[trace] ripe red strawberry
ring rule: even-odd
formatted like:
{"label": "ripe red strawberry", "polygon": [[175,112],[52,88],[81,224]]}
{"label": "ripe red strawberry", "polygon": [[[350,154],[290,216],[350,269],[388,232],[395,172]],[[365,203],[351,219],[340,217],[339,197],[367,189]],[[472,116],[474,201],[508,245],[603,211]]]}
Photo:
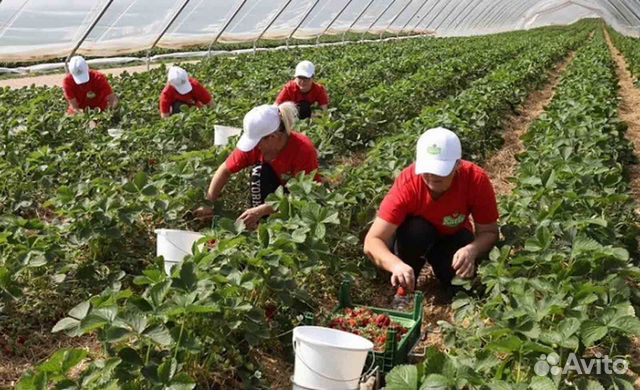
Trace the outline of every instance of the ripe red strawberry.
{"label": "ripe red strawberry", "polygon": [[397,290],[396,295],[403,297],[406,296],[406,289],[404,287],[400,286]]}

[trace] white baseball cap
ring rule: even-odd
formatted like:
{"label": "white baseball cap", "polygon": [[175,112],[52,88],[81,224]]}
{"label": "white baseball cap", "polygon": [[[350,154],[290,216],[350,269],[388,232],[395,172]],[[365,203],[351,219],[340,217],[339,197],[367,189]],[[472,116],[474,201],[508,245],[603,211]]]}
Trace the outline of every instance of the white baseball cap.
{"label": "white baseball cap", "polygon": [[85,59],[81,56],[75,56],[70,59],[68,65],[68,69],[74,80],[76,84],[83,84],[88,82],[90,78],[89,71],[89,67]]}
{"label": "white baseball cap", "polygon": [[426,130],[420,137],[417,143],[416,154],[415,174],[421,174],[428,173],[440,176],[448,176],[452,171],[457,160],[461,159],[461,144],[457,135],[451,131],[441,127]]}
{"label": "white baseball cap", "polygon": [[189,81],[189,77],[187,72],[182,68],[178,66],[171,66],[168,71],[168,80],[169,84],[175,88],[179,94],[183,95],[187,94],[193,90],[192,86]]}
{"label": "white baseball cap", "polygon": [[295,77],[302,76],[302,77],[311,78],[314,76],[315,72],[315,67],[313,63],[309,61],[305,60],[297,64],[295,71]]}
{"label": "white baseball cap", "polygon": [[270,105],[262,105],[252,108],[245,116],[243,122],[243,132],[237,144],[237,148],[244,152],[248,152],[254,149],[258,144],[262,138],[277,131],[279,129],[281,121],[278,106]]}

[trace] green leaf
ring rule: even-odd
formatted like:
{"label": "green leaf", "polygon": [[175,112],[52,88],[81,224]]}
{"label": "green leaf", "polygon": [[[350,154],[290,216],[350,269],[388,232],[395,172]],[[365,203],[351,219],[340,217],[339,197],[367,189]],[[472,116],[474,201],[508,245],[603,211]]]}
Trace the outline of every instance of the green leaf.
{"label": "green leaf", "polygon": [[80,323],[81,322],[73,318],[66,317],[55,323],[57,324],[53,327],[52,332],[55,333],[78,327]]}
{"label": "green leaf", "polygon": [[148,181],[148,179],[147,175],[143,172],[140,172],[135,175],[133,182],[137,189],[139,190],[143,189],[146,185]]}
{"label": "green leaf", "polygon": [[579,330],[581,326],[580,321],[576,318],[567,318],[560,322],[558,326],[559,330],[564,338],[567,338],[575,334]]}
{"label": "green leaf", "polygon": [[137,352],[133,349],[129,347],[126,347],[118,352],[118,356],[122,359],[122,361],[134,366],[138,366],[140,367],[144,365],[144,363],[142,359]]}
{"label": "green leaf", "polygon": [[116,342],[121,340],[127,337],[130,333],[131,332],[127,329],[119,327],[111,327],[106,330],[105,336],[107,341],[112,342]]}
{"label": "green leaf", "polygon": [[497,341],[491,342],[488,346],[489,349],[498,352],[508,353],[518,351],[522,344],[522,340],[515,336],[511,335],[503,338]]}
{"label": "green leaf", "polygon": [[196,387],[196,383],[185,373],[179,373],[172,378],[170,389],[173,390],[191,390]]}
{"label": "green leaf", "polygon": [[529,385],[531,390],[555,390],[559,387],[548,377],[544,376],[534,376],[531,380],[530,385]]}
{"label": "green leaf", "polygon": [[386,376],[386,389],[393,390],[403,390],[407,389],[412,390],[418,388],[417,368],[412,365],[400,365],[393,368]]}
{"label": "green leaf", "polygon": [[48,378],[45,372],[39,371],[35,373],[28,373],[22,376],[16,385],[15,390],[48,390]]}
{"label": "green leaf", "polygon": [[609,325],[609,326],[617,329],[629,335],[640,335],[640,319],[634,316],[622,316],[624,317],[619,317],[613,320]]}
{"label": "green leaf", "polygon": [[607,334],[608,330],[607,326],[605,326],[594,321],[587,320],[582,324],[581,329],[581,337],[585,346],[589,347],[594,345],[595,342],[603,338]]}
{"label": "green leaf", "polygon": [[80,349],[63,349],[56,352],[44,363],[37,367],[39,371],[45,372],[57,375],[65,375],[73,368],[86,358],[87,352]]}
{"label": "green leaf", "polygon": [[158,374],[160,381],[164,384],[170,384],[171,380],[175,374],[177,366],[176,360],[172,358],[164,361],[158,368]]}
{"label": "green leaf", "polygon": [[68,312],[69,316],[70,316],[76,319],[81,320],[85,318],[90,308],[90,303],[89,301],[85,301],[77,305]]}
{"label": "green leaf", "polygon": [[172,281],[168,280],[157,284],[151,288],[150,293],[151,298],[153,303],[156,308],[160,306],[164,301],[165,298],[171,287],[171,282]]}
{"label": "green leaf", "polygon": [[173,341],[173,340],[167,328],[159,324],[158,326],[148,329],[144,334],[158,345],[165,346],[170,345]]}
{"label": "green leaf", "polygon": [[435,389],[441,390],[449,388],[450,384],[448,380],[444,375],[438,374],[429,374],[425,379],[420,386],[420,390]]}
{"label": "green leaf", "polygon": [[301,243],[305,242],[306,238],[306,234],[308,230],[308,228],[297,228],[292,234],[292,241],[296,243]]}
{"label": "green leaf", "polygon": [[586,390],[605,390],[604,386],[598,381],[594,379],[588,379],[586,386],[583,388]]}

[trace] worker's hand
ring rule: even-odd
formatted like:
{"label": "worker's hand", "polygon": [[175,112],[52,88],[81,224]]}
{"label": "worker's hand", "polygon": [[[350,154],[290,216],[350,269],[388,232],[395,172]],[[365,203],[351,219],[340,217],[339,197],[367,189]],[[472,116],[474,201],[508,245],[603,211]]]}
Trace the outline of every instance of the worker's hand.
{"label": "worker's hand", "polygon": [[212,219],[214,215],[213,205],[212,207],[200,207],[196,209],[193,213],[196,219],[199,220],[204,221],[208,221]]}
{"label": "worker's hand", "polygon": [[454,254],[452,264],[453,269],[456,271],[456,275],[462,278],[470,278],[475,275],[476,267],[475,263],[477,254],[471,246],[468,245],[461,248]]}
{"label": "worker's hand", "polygon": [[261,205],[256,207],[250,208],[245,211],[238,217],[237,221],[243,221],[247,229],[252,230],[256,229],[261,218],[267,214],[266,210],[265,205]]}
{"label": "worker's hand", "polygon": [[391,270],[391,283],[393,287],[403,286],[409,292],[413,291],[415,286],[415,277],[414,272],[412,267],[401,261],[400,261],[395,264]]}

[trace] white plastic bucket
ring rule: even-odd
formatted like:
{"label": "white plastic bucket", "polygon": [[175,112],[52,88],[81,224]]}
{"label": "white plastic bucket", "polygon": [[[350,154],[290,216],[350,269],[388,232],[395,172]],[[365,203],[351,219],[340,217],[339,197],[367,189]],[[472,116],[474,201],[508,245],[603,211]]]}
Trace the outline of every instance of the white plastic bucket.
{"label": "white plastic bucket", "polygon": [[233,136],[240,135],[243,129],[231,127],[226,126],[214,125],[214,145],[219,146],[226,146],[228,143],[228,137]]}
{"label": "white plastic bucket", "polygon": [[369,351],[373,351],[373,343],[363,337],[350,333],[330,328],[315,326],[300,326],[293,329],[293,346],[295,354],[295,361],[293,381],[296,386],[300,388],[319,390],[350,389],[358,389],[364,365]]}
{"label": "white plastic bucket", "polygon": [[171,268],[176,264],[180,262],[188,255],[192,255],[192,247],[195,242],[204,236],[198,232],[169,229],[158,229],[154,231],[157,235],[157,248],[156,255],[164,257],[164,265],[166,273],[169,275],[171,274]]}

